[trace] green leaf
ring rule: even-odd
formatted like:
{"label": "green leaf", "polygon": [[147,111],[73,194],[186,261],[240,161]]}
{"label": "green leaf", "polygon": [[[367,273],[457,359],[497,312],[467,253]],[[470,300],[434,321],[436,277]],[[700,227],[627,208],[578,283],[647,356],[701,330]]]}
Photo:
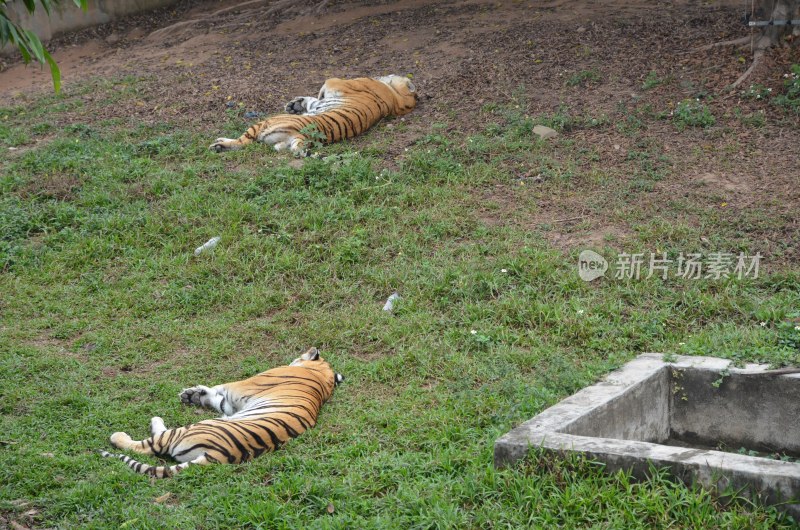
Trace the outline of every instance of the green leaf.
{"label": "green leaf", "polygon": [[52,5],[50,0],[39,0],[41,4],[48,16],[50,16],[51,12],[51,5]]}
{"label": "green leaf", "polygon": [[76,6],[80,7],[85,13],[88,9],[88,0],[73,0]]}
{"label": "green leaf", "polygon": [[19,33],[21,32],[13,22],[8,22],[9,40],[10,43],[17,46],[21,53],[26,64],[31,61],[30,47],[28,42],[24,33]]}
{"label": "green leaf", "polygon": [[24,30],[24,34],[27,36],[27,40],[28,44],[30,50],[37,60],[38,62],[43,63],[45,62],[44,48],[40,40],[37,35],[30,30]]}
{"label": "green leaf", "polygon": [[29,13],[33,13],[35,10],[35,4],[34,0],[23,0],[23,3]]}
{"label": "green leaf", "polygon": [[10,22],[2,11],[0,11],[0,47],[10,41],[11,37],[10,32],[8,26]]}
{"label": "green leaf", "polygon": [[52,81],[53,79],[54,90],[56,93],[60,93],[61,83],[61,78],[60,71],[55,61],[46,49],[43,49],[44,58],[50,66]]}
{"label": "green leaf", "polygon": [[[9,43],[18,47],[26,65],[34,58],[42,64],[47,63],[50,69],[55,92],[60,92],[61,82],[61,74],[56,62],[50,54],[44,47],[38,36],[32,31],[23,29],[8,18],[4,8],[5,0],[0,0],[0,44]],[[51,4],[50,0],[38,0],[47,10]],[[86,0],[74,0],[82,7],[86,5]],[[27,9],[29,0],[24,0]]]}

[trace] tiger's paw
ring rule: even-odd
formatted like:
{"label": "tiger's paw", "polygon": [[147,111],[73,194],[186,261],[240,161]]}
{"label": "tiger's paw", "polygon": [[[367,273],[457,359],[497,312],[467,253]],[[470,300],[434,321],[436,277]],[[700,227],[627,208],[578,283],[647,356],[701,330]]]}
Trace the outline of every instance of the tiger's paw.
{"label": "tiger's paw", "polygon": [[151,419],[150,426],[151,435],[156,436],[161,433],[167,430],[162,418],[156,416]]}
{"label": "tiger's paw", "polygon": [[220,152],[239,149],[240,147],[236,140],[232,139],[224,138],[217,138],[214,143],[209,146],[209,149],[216,152]]}
{"label": "tiger's paw", "polygon": [[110,438],[111,444],[120,449],[127,449],[132,442],[132,438],[126,433],[122,432],[114,432]]}
{"label": "tiger's paw", "polygon": [[204,406],[204,402],[207,401],[207,398],[211,390],[204,386],[199,385],[191,388],[184,389],[179,395],[181,402],[188,405]]}
{"label": "tiger's paw", "polygon": [[290,101],[285,105],[285,112],[292,114],[303,114],[307,112],[307,108],[306,97],[297,97]]}

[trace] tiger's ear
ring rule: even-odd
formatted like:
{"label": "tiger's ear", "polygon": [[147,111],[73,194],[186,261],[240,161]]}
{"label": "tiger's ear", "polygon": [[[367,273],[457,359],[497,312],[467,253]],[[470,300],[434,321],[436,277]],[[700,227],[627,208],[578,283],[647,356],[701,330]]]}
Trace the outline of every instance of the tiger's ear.
{"label": "tiger's ear", "polygon": [[300,357],[304,360],[311,361],[315,361],[319,359],[320,355],[319,351],[317,348],[313,347]]}
{"label": "tiger's ear", "polygon": [[410,92],[415,93],[416,91],[415,86],[411,81],[407,79],[407,85],[410,91]]}
{"label": "tiger's ear", "polygon": [[345,379],[343,375],[339,373],[335,373],[335,385],[339,385]]}

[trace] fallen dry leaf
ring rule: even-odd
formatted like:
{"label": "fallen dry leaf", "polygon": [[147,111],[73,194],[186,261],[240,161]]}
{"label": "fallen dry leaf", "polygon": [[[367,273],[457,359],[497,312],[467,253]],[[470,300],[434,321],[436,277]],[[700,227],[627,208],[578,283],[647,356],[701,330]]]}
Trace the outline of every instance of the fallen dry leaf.
{"label": "fallen dry leaf", "polygon": [[170,491],[154,499],[155,504],[156,503],[163,503],[170,499],[173,495]]}

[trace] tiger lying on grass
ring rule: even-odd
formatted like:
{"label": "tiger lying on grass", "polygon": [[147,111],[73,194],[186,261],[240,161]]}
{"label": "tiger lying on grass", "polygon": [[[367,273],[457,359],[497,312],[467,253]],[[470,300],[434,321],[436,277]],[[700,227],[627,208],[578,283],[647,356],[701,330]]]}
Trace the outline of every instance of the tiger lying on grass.
{"label": "tiger lying on grass", "polygon": [[183,403],[214,409],[222,413],[223,417],[167,430],[161,417],[153,417],[151,421],[151,438],[135,442],[125,432],[116,432],[111,437],[111,443],[117,448],[160,457],[168,456],[182,463],[172,466],[152,466],[137,461],[125,455],[101,451],[102,456],[119,458],[137,472],[160,478],[169,477],[193,464],[226,463],[240,463],[276,449],[285,442],[314,426],[322,404],[330,398],[336,385],[344,379],[342,375],[333,372],[329,364],[321,358],[317,349],[313,347],[289,365],[272,369],[250,378],[213,387],[197,386],[183,390],[179,396]]}
{"label": "tiger lying on grass", "polygon": [[218,138],[209,148],[218,152],[237,149],[256,140],[271,145],[277,150],[289,149],[297,155],[306,155],[308,135],[315,130],[326,143],[332,143],[361,134],[383,118],[389,116],[400,116],[413,111],[418,98],[413,83],[406,77],[391,75],[377,78],[360,78],[349,80],[333,78],[326,81],[320,91],[318,97],[298,97],[286,104],[285,109],[289,114],[281,114],[264,120],[252,126],[238,139]]}

